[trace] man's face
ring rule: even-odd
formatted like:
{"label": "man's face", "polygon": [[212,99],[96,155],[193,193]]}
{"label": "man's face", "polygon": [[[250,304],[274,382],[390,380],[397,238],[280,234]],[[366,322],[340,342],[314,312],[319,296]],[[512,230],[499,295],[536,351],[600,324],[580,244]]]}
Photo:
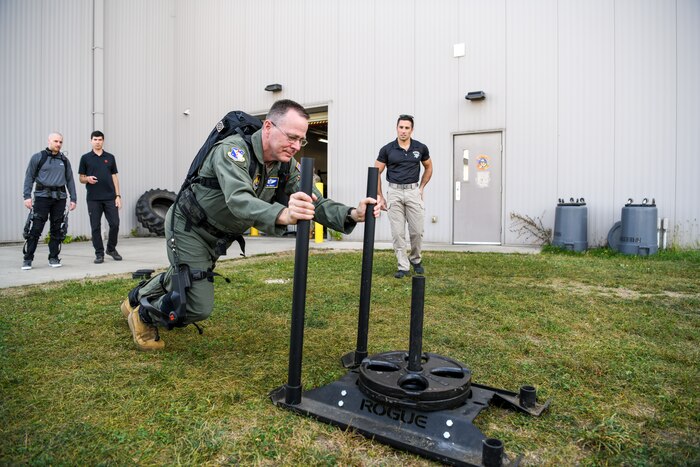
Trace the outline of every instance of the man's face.
{"label": "man's face", "polygon": [[413,129],[412,128],[412,123],[408,120],[399,120],[397,127],[397,134],[399,141],[404,142],[408,141],[411,137]]}
{"label": "man's face", "polygon": [[91,142],[92,147],[94,151],[101,151],[103,147],[104,139],[103,137],[92,137]]}
{"label": "man's face", "polygon": [[307,119],[300,115],[294,110],[289,110],[282,119],[274,123],[269,120],[264,121],[267,129],[268,144],[275,160],[282,162],[288,162],[301,148],[301,139],[305,139],[308,127],[308,123]]}
{"label": "man's face", "polygon": [[48,148],[52,153],[56,153],[60,151],[61,148],[63,143],[63,139],[61,135],[57,134],[51,134],[48,139]]}

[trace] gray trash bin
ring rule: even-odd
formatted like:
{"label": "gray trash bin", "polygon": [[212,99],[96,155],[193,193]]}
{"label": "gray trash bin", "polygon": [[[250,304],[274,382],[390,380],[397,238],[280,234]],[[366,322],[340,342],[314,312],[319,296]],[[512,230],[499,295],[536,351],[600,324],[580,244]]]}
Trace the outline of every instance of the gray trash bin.
{"label": "gray trash bin", "polygon": [[560,199],[555,212],[555,222],[552,245],[579,252],[586,250],[588,246],[587,237],[587,208],[584,198],[575,199],[571,198],[569,202]]}
{"label": "gray trash bin", "polygon": [[631,255],[648,256],[658,252],[658,247],[657,224],[658,213],[655,201],[652,199],[651,203],[645,198],[641,204],[634,204],[631,198],[622,209],[620,231],[620,240],[617,250],[624,254]]}

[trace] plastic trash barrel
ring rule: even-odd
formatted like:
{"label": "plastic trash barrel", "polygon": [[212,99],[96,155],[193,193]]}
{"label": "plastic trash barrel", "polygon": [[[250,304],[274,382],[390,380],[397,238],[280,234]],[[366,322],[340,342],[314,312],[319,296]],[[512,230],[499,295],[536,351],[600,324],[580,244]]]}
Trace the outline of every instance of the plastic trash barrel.
{"label": "plastic trash barrel", "polygon": [[572,197],[568,203],[560,199],[555,212],[555,224],[552,245],[578,252],[584,251],[588,248],[587,235],[587,207],[583,198],[579,198],[575,202]]}
{"label": "plastic trash barrel", "polygon": [[641,204],[633,204],[631,198],[626,205],[622,208],[620,232],[620,240],[617,250],[624,254],[631,255],[647,256],[657,253],[658,249],[657,220],[658,214],[656,205],[654,200],[649,204],[645,198]]}

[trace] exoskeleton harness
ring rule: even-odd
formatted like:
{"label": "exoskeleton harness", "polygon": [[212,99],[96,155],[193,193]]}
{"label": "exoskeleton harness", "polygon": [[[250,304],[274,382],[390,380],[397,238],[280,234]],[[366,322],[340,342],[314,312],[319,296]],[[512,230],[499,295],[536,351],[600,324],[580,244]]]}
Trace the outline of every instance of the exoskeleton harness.
{"label": "exoskeleton harness", "polygon": [[[23,231],[23,237],[25,241],[23,248],[23,252],[26,256],[27,241],[30,237],[33,223],[38,219],[32,207],[29,213]],[[66,209],[59,231],[58,243],[58,251],[60,254],[62,243],[67,236],[68,226],[68,219],[69,209]],[[45,186],[35,181],[35,191],[46,190],[50,192],[52,197],[56,199],[59,197],[58,193],[66,191],[65,186],[57,187],[51,187]],[[49,157],[48,151],[44,150],[40,159],[34,172],[34,180],[36,180],[41,169],[47,161]],[[68,179],[68,164],[67,159],[63,153],[58,153],[60,158],[64,163],[66,183]]]}
{"label": "exoskeleton harness", "polygon": [[[37,216],[32,208],[29,213],[23,229],[23,237],[25,241],[23,248],[23,254],[27,255],[27,243],[31,235],[33,224],[37,219]],[[60,226],[58,238],[58,251],[60,254],[62,243],[67,238],[69,209],[66,209]]]}
{"label": "exoskeleton harness", "polygon": [[[186,302],[187,293],[193,281],[206,279],[213,283],[214,276],[221,276],[213,271],[214,266],[206,271],[192,269],[186,264],[180,262],[174,230],[174,211],[178,208],[186,220],[185,230],[189,231],[194,226],[201,228],[216,238],[215,254],[225,256],[228,245],[236,241],[245,257],[245,241],[242,235],[223,232],[208,221],[206,212],[197,201],[195,193],[191,188],[196,183],[211,189],[221,189],[217,179],[199,176],[199,172],[214,145],[219,141],[234,134],[240,135],[246,143],[251,154],[253,154],[251,136],[263,126],[259,119],[241,111],[232,111],[219,121],[197,154],[191,165],[186,178],[174,202],[171,215],[172,236],[167,242],[173,254],[175,269],[171,278],[171,291],[164,296],[159,310],[151,305],[147,297],[142,297],[139,303],[143,312],[149,311],[151,316],[155,315],[160,318],[160,323],[150,323],[165,325],[168,329],[185,326]],[[285,192],[289,171],[289,163],[284,163],[280,171],[280,181],[274,199],[286,205],[288,201]],[[251,179],[255,176],[259,164],[256,157],[252,156],[249,171]],[[141,313],[141,318],[147,323],[151,321],[147,313]],[[133,292],[138,291],[138,286]],[[201,329],[197,327],[201,335]]]}

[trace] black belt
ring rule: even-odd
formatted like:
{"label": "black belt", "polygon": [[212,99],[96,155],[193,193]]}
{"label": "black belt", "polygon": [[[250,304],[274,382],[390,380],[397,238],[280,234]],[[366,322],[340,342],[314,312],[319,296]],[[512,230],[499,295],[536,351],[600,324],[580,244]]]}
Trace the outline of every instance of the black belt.
{"label": "black belt", "polygon": [[36,183],[36,190],[38,191],[42,191],[44,190],[54,192],[61,192],[65,193],[66,191],[65,186],[45,186],[39,183]]}

